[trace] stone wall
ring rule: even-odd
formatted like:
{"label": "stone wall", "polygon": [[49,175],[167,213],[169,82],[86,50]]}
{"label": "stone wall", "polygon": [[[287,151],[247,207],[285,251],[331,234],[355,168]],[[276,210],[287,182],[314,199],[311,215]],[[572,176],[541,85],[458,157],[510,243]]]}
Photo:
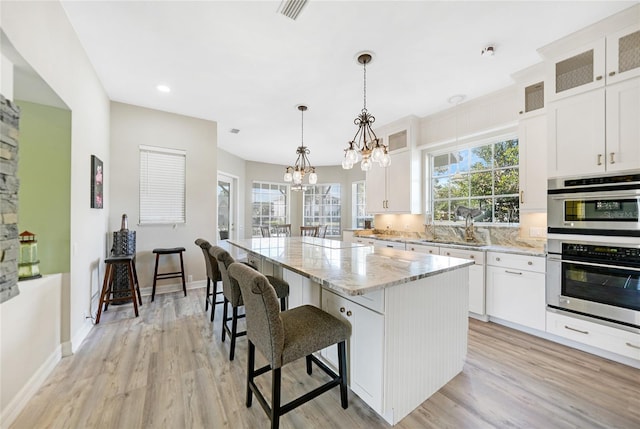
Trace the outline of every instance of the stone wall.
{"label": "stone wall", "polygon": [[19,245],[18,222],[18,195],[19,181],[17,176],[18,158],[18,150],[19,108],[0,94],[0,239],[0,304],[19,294],[18,285],[18,257]]}

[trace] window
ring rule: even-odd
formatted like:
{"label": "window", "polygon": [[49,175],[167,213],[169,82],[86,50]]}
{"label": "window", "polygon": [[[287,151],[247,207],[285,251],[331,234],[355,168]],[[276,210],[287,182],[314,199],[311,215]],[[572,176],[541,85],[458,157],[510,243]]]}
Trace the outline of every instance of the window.
{"label": "window", "polygon": [[365,181],[352,182],[352,228],[365,228],[365,220],[372,220],[374,216],[367,215],[366,211],[365,188]]}
{"label": "window", "polygon": [[307,226],[322,225],[327,225],[326,236],[341,236],[341,188],[340,184],[325,184],[321,185],[307,186],[303,195],[303,225]]}
{"label": "window", "polygon": [[519,223],[519,156],[517,139],[509,139],[482,145],[430,154],[432,205],[432,211],[435,221],[444,221],[463,220],[470,209],[474,220],[480,222],[507,223]]}
{"label": "window", "polygon": [[287,185],[281,184],[258,182],[254,182],[252,189],[252,237],[261,237],[261,233],[260,226],[269,226],[288,223],[289,211],[289,191]]}
{"label": "window", "polygon": [[186,151],[148,146],[140,146],[140,167],[139,202],[140,224],[186,223],[185,209],[186,177]]}

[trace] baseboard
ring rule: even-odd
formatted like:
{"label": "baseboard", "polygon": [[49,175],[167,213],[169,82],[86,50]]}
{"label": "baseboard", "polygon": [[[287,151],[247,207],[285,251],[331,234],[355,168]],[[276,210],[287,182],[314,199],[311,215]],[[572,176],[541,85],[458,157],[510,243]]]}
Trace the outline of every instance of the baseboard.
{"label": "baseboard", "polygon": [[[182,283],[172,283],[174,284],[156,285],[156,295],[160,294],[177,292],[182,290]],[[187,290],[197,289],[206,287],[206,280],[200,280],[198,281],[187,282],[186,285]],[[152,292],[152,286],[146,287],[140,287],[141,295],[146,296],[151,296]]]}
{"label": "baseboard", "polygon": [[[94,326],[91,319],[85,319],[83,324],[73,337],[71,343],[71,354],[75,353],[79,348],[84,340],[86,338],[93,327]],[[68,346],[65,347],[65,352],[68,352]]]}
{"label": "baseboard", "polygon": [[38,369],[23,387],[9,403],[0,415],[0,429],[8,429],[9,427],[47,379],[61,359],[61,346],[58,346]]}

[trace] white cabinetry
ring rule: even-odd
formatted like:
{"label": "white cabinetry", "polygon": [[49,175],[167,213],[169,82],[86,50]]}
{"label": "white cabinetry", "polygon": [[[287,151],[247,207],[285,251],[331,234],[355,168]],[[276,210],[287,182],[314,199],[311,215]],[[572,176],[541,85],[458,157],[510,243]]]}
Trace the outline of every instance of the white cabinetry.
{"label": "white cabinetry", "polygon": [[519,166],[520,182],[520,211],[525,212],[546,212],[547,202],[547,130],[547,115],[539,115],[519,120],[518,131],[520,167]]}
{"label": "white cabinetry", "polygon": [[[606,34],[605,24],[600,23],[598,30],[580,32],[540,50],[548,59],[548,88],[547,98],[553,102],[547,106],[549,120],[548,177],[577,176],[597,173],[623,171],[637,168],[640,164],[640,151],[638,141],[640,133],[640,25],[637,21],[637,8],[632,8],[628,15],[622,15],[607,25],[608,32],[607,37],[591,37],[591,43],[584,43],[591,35]],[[578,46],[578,40],[583,46],[571,50],[570,46]]]}
{"label": "white cabinetry", "polygon": [[472,260],[476,263],[469,268],[469,311],[484,318],[485,312],[485,253],[482,251],[467,250],[443,247],[439,250],[441,255]]}
{"label": "white cabinetry", "polygon": [[423,245],[410,243],[406,243],[406,250],[429,254],[438,255],[440,254],[440,248],[437,246]]}
{"label": "white cabinetry", "polygon": [[343,242],[352,243],[354,242],[354,231],[351,231],[343,230],[342,235],[342,240]]}
{"label": "white cabinetry", "polygon": [[353,241],[353,242],[361,244],[370,245],[374,245],[374,244],[376,240],[372,238],[367,238],[367,236],[365,235],[363,236],[354,236]]}
{"label": "white cabinetry", "polygon": [[487,287],[487,314],[492,317],[542,331],[545,330],[546,307],[545,292],[545,259],[541,257],[536,257],[487,251],[486,283]]}
{"label": "white cabinetry", "polygon": [[391,163],[388,167],[383,168],[374,163],[366,176],[366,207],[367,213],[408,213],[417,214],[422,212],[420,156],[418,151],[414,149],[418,138],[418,117],[409,117],[385,126],[377,130],[378,135],[389,147]]}
{"label": "white cabinetry", "polygon": [[380,240],[374,240],[373,242],[375,247],[394,248],[392,249],[404,250],[406,249],[405,242],[392,241]]}
{"label": "white cabinetry", "polygon": [[573,176],[596,173],[622,171],[637,168],[640,164],[640,147],[638,143],[640,136],[640,77],[562,100],[549,106],[549,177]]}
{"label": "white cabinetry", "polygon": [[629,332],[600,324],[548,311],[547,314],[547,332],[584,344],[623,356],[638,360],[640,361],[640,334]]}
{"label": "white cabinetry", "polygon": [[640,76],[640,24],[637,23],[610,34],[605,38],[599,38],[569,51],[558,54],[552,54],[549,64],[549,80],[550,84],[549,99],[554,100],[571,96],[607,85],[614,84],[627,79],[635,78]]}
{"label": "white cabinetry", "polygon": [[[329,313],[345,321],[351,328],[351,334],[347,345],[349,376],[349,387],[378,413],[382,411],[383,370],[384,340],[384,316],[366,307],[344,297],[324,289],[322,293],[322,308]],[[337,369],[338,365],[336,346],[321,350],[321,355]]]}

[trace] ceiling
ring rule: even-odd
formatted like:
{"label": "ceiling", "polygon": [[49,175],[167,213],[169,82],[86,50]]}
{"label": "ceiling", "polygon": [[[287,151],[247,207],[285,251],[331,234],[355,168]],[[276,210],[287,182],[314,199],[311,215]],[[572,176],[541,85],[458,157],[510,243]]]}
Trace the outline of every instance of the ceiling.
{"label": "ceiling", "polygon": [[[353,120],[363,107],[363,69],[355,59],[360,51],[373,51],[374,59],[367,67],[367,107],[381,125],[412,114],[422,117],[451,107],[447,100],[454,94],[465,94],[467,101],[513,84],[510,74],[541,61],[536,49],[637,3],[637,1],[498,1],[332,1],[310,0],[295,21],[278,13],[279,1],[156,1],[140,2],[118,1],[62,1],[63,6],[111,100],[216,121],[218,125],[218,147],[245,159],[284,165],[295,162],[295,150],[301,141],[301,114],[295,106],[305,104],[309,107],[304,116],[304,142],[311,152],[310,159],[313,165],[339,165],[346,145],[356,132]],[[490,59],[480,55],[482,48],[493,44],[496,55]],[[171,86],[171,93],[160,93],[155,87],[160,84]],[[235,135],[229,131],[234,128],[241,131]]]}

